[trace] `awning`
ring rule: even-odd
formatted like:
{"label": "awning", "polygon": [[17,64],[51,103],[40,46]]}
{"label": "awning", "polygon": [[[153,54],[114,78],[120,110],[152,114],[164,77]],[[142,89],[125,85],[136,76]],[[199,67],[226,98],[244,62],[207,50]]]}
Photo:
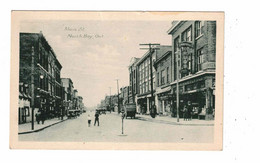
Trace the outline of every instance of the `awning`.
{"label": "awning", "polygon": [[26,98],[28,98],[28,96],[24,93],[23,92],[23,97]]}
{"label": "awning", "polygon": [[205,88],[199,88],[201,89],[192,90],[183,92],[182,94],[189,94],[197,92],[201,92],[207,89]]}
{"label": "awning", "polygon": [[20,91],[19,93],[19,97],[23,97],[23,95]]}
{"label": "awning", "polygon": [[159,94],[164,93],[170,91],[171,91],[171,87],[169,86],[164,88],[160,89],[162,88],[158,88],[157,87],[156,92],[155,94]]}
{"label": "awning", "polygon": [[23,99],[19,99],[18,103],[19,107],[19,108],[23,108],[24,106],[24,100]]}

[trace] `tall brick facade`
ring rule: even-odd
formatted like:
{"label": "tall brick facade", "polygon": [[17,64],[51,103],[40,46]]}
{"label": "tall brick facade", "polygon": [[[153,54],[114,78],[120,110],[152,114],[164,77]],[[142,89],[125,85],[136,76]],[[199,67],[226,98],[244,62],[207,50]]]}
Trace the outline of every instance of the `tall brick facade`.
{"label": "tall brick facade", "polygon": [[[173,66],[174,78],[173,82],[171,83],[172,89],[171,96],[172,94],[172,115],[176,116],[176,89],[177,77],[179,80],[180,108],[181,112],[183,108],[190,101],[193,105],[194,112],[200,117],[210,118],[213,113],[214,115],[215,103],[215,97],[214,93],[215,87],[216,49],[216,21],[179,21],[177,22],[173,22],[173,27],[167,32],[172,36],[173,54],[173,62],[175,65]],[[183,64],[188,63],[184,72]],[[177,74],[178,68],[180,71],[180,75],[178,78]],[[186,58],[185,62],[183,61],[185,56]]]}
{"label": "tall brick facade", "polygon": [[[41,32],[39,33],[20,33],[20,57],[19,81],[20,85],[26,86],[28,89],[28,93],[32,99],[33,98],[31,93],[32,91],[32,82],[31,80],[33,75],[34,81],[33,80],[34,87],[34,106],[36,109],[36,111],[39,110],[45,114],[46,118],[54,117],[59,115],[61,111],[62,97],[63,87],[62,89],[60,74],[62,67],[57,58],[53,50]],[[33,115],[29,115],[28,119],[29,121]],[[32,68],[32,60],[34,60],[33,67],[35,68]]]}

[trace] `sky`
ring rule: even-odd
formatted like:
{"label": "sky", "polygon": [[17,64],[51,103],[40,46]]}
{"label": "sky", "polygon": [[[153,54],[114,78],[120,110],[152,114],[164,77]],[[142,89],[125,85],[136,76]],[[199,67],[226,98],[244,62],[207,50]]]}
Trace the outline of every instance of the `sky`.
{"label": "sky", "polygon": [[36,21],[27,21],[21,22],[20,32],[38,33],[41,31],[54,51],[58,59],[62,66],[61,74],[61,78],[71,78],[74,84],[74,88],[78,90],[78,94],[83,97],[84,106],[91,107],[96,106],[105,96],[110,94],[110,86],[112,95],[117,93],[117,84],[116,79],[119,79],[119,87],[121,87],[129,85],[129,76],[128,67],[132,57],[142,57],[146,52],[145,50],[141,50],[139,44],[144,43],[159,43],[162,45],[171,45],[171,36],[166,33],[171,28],[171,21],[160,21],[148,20],[144,21],[126,20],[107,20],[103,21],[97,20],[40,20]]}

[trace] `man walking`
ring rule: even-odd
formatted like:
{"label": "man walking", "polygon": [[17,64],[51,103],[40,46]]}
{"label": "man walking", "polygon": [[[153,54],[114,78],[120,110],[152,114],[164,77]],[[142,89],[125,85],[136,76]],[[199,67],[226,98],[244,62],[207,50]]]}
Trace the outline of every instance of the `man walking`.
{"label": "man walking", "polygon": [[187,105],[188,115],[188,120],[192,120],[192,118],[193,112],[192,114],[193,110],[192,106],[191,101],[188,101],[188,107]]}
{"label": "man walking", "polygon": [[95,117],[94,127],[95,126],[97,121],[98,125],[99,127],[99,114],[96,110]]}

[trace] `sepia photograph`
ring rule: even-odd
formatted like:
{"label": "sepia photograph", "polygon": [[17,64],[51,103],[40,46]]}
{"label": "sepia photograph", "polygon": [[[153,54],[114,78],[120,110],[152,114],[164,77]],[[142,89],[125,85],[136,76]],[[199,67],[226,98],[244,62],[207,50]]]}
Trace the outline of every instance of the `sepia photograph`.
{"label": "sepia photograph", "polygon": [[223,96],[224,12],[112,12],[26,11],[12,11],[12,18],[11,86],[10,131],[10,147],[14,149],[135,149],[160,150],[222,150],[223,124]]}

